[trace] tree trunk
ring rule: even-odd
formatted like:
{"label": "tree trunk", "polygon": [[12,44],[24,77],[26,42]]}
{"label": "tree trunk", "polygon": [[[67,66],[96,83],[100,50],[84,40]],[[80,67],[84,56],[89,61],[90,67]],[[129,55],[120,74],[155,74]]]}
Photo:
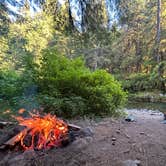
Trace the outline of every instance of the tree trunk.
{"label": "tree trunk", "polygon": [[142,43],[140,39],[136,39],[135,42],[135,54],[137,59],[136,64],[136,72],[140,72],[141,70],[141,61],[142,57],[141,59],[142,53]]}
{"label": "tree trunk", "polygon": [[161,32],[161,25],[160,27],[161,19],[161,0],[157,0],[157,21],[156,34],[155,49],[155,58],[158,63],[159,63],[161,59],[159,51],[160,44]]}
{"label": "tree trunk", "polygon": [[70,0],[68,0],[68,9],[69,21],[68,19],[69,23],[69,25],[71,32],[74,28],[74,23],[72,15],[71,7]]}

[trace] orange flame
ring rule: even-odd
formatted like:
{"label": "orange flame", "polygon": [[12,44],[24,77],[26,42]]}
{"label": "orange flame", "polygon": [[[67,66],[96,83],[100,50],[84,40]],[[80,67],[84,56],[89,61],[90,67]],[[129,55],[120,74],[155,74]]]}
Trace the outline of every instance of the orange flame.
{"label": "orange flame", "polygon": [[[54,115],[48,114],[44,116],[40,116],[39,114],[34,114],[30,113],[31,117],[32,118],[14,117],[19,121],[19,125],[26,126],[26,130],[25,128],[19,135],[19,137],[21,144],[21,145],[25,150],[30,149],[47,149],[53,146],[55,146],[56,147],[61,145],[61,141],[67,136],[68,129],[67,124],[63,121],[59,119]],[[28,142],[27,140],[28,137]]]}

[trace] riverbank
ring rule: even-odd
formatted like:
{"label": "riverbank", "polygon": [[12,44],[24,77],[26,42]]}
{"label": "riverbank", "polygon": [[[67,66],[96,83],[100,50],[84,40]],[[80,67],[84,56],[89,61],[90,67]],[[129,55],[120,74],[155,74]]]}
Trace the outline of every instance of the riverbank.
{"label": "riverbank", "polygon": [[159,102],[162,103],[166,103],[166,94],[165,94],[158,92],[139,92],[137,93],[130,93],[128,97],[128,100],[134,102],[132,101],[137,102],[148,102],[155,103]]}
{"label": "riverbank", "polygon": [[141,113],[141,110],[148,110],[146,111],[150,110],[153,111],[157,111],[157,112],[159,111],[164,113],[165,111],[166,113],[166,105],[165,103],[157,102],[152,102],[154,103],[150,102],[138,102],[130,101],[126,104],[126,108],[129,109],[136,109],[140,111]]}

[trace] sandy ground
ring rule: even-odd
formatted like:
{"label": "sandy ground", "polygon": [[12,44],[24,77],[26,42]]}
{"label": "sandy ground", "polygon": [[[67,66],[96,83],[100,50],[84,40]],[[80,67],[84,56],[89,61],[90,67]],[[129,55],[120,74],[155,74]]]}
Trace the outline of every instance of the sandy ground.
{"label": "sandy ground", "polygon": [[126,110],[129,114],[133,114],[136,120],[135,122],[127,122],[123,119],[115,119],[107,118],[103,119],[99,122],[92,121],[88,120],[74,121],[74,123],[79,125],[83,127],[90,127],[94,133],[93,137],[87,137],[79,138],[65,148],[53,149],[46,151],[27,151],[23,153],[19,152],[7,151],[9,152],[1,151],[0,154],[0,159],[1,157],[0,165],[5,166],[71,166],[135,166],[138,164],[131,163],[125,164],[126,160],[138,160],[141,166],[166,166],[166,124],[162,124],[163,116],[161,113],[157,112],[142,110]]}

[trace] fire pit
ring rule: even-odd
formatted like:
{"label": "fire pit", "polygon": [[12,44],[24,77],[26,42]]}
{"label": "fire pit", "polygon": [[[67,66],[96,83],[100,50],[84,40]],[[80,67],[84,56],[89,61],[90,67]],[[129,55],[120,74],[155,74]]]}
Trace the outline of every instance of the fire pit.
{"label": "fire pit", "polygon": [[21,131],[20,131],[11,138],[5,142],[0,146],[0,149],[15,147],[15,146],[19,145],[20,148],[25,151],[26,150],[36,150],[49,149],[55,147],[61,147],[67,144],[72,141],[75,137],[80,135],[84,135],[84,132],[81,127],[71,124],[69,124],[58,118],[54,115],[48,114],[42,116],[38,113],[30,113],[30,117],[28,118],[24,118],[20,116],[15,118],[19,123],[20,128],[21,126]]}

